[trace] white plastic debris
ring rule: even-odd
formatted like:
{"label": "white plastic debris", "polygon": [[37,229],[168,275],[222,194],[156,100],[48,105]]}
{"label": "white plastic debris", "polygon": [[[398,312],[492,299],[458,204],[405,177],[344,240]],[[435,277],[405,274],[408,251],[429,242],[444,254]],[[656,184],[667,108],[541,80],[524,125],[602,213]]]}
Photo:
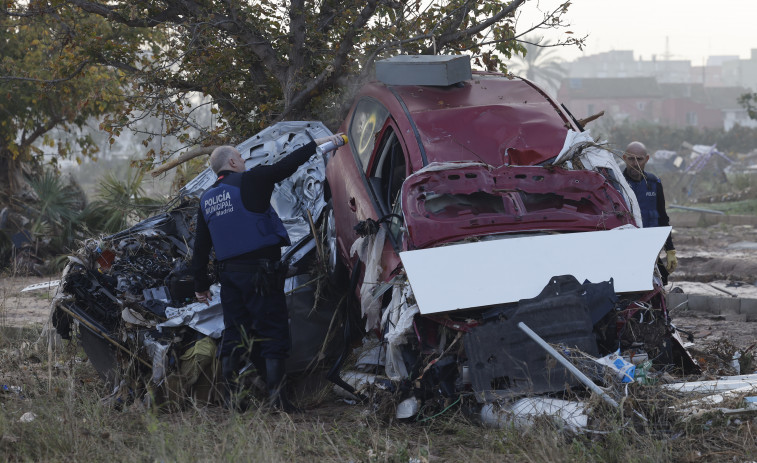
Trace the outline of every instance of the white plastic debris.
{"label": "white plastic debris", "polygon": [[390,379],[397,380],[408,377],[408,372],[401,354],[400,346],[406,343],[408,334],[412,331],[414,316],[419,313],[418,305],[414,304],[410,305],[408,301],[412,294],[409,284],[398,283],[394,285],[390,306],[384,312],[381,323],[385,329],[384,338],[387,342],[385,372]]}
{"label": "white plastic debris", "polygon": [[379,282],[382,271],[381,260],[386,234],[384,227],[381,227],[378,232],[374,235],[358,238],[353,244],[350,250],[350,256],[357,254],[361,261],[365,263],[365,273],[360,291],[361,301],[361,309],[362,315],[366,317],[366,332],[376,327],[379,321],[381,306],[381,301],[379,297],[375,297],[372,293],[373,289]]}
{"label": "white plastic debris", "polygon": [[34,421],[37,417],[36,413],[30,412],[26,412],[20,417],[19,422],[24,423],[28,423]]}
{"label": "white plastic debris", "polygon": [[740,368],[740,364],[739,360],[741,356],[741,353],[737,351],[734,354],[731,361],[731,365],[734,369],[735,370],[737,375],[741,374]]}
{"label": "white plastic debris", "polygon": [[698,407],[705,407],[718,405],[724,403],[726,399],[730,399],[738,397],[753,390],[753,386],[747,386],[728,391],[718,394],[709,395],[704,397],[686,402],[678,407],[671,407],[676,409],[681,412],[688,412],[693,410]]}
{"label": "white plastic debris", "polygon": [[[375,374],[351,371],[341,372],[341,378],[354,389],[357,393],[361,393],[367,387],[375,383],[377,377]],[[335,393],[341,397],[349,399],[355,399],[355,396],[341,387],[335,384],[333,388]]]}
{"label": "white plastic debris", "polygon": [[53,288],[59,286],[61,280],[55,280],[53,281],[49,281],[30,285],[22,289],[21,292],[25,292],[39,290],[48,290]]}
{"label": "white plastic debris", "polygon": [[152,381],[156,384],[160,383],[165,376],[167,367],[167,353],[170,346],[169,344],[163,344],[155,340],[148,335],[145,338],[143,342],[148,354],[152,359]]}
{"label": "white plastic debris", "polygon": [[420,408],[420,402],[417,398],[413,396],[406,399],[399,403],[396,410],[396,418],[401,419],[407,419],[415,416]]}
{"label": "white plastic debris", "polygon": [[155,326],[156,322],[151,320],[151,321],[146,320],[144,316],[137,312],[127,307],[122,310],[121,316],[124,321],[133,325],[143,326],[151,328]]}
{"label": "white plastic debris", "polygon": [[520,399],[516,402],[502,405],[494,403],[485,404],[482,408],[480,414],[482,422],[488,426],[501,428],[508,426],[513,426],[517,428],[525,428],[531,426],[538,416],[550,416],[556,419],[572,431],[579,431],[586,428],[588,423],[588,416],[584,403],[568,401],[558,399],[538,397]]}
{"label": "white plastic debris", "polygon": [[661,386],[666,390],[685,393],[713,393],[729,391],[736,389],[746,388],[745,390],[757,389],[757,374],[748,375],[730,376],[722,377],[717,380],[706,381],[686,382],[668,384]]}

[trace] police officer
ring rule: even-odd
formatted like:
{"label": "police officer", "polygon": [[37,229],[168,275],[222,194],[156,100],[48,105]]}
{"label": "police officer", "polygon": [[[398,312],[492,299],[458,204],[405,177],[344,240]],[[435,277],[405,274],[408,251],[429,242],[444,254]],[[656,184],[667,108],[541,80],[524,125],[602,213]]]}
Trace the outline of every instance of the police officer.
{"label": "police officer", "polygon": [[246,353],[265,377],[271,406],[289,412],[296,410],[284,392],[285,360],[288,356],[291,346],[288,317],[283,285],[286,269],[280,269],[281,247],[291,244],[285,227],[270,203],[275,184],[290,176],[315,153],[316,146],[329,141],[340,141],[341,134],[317,139],[294,151],[274,165],[259,165],[245,172],[245,164],[239,151],[231,146],[222,146],[215,149],[210,156],[210,166],[218,176],[217,181],[202,195],[198,213],[192,266],[197,301],[207,303],[211,299],[210,282],[207,272],[211,247],[215,249],[216,264],[221,285],[221,301],[225,325],[220,352],[224,389],[224,399],[227,406],[231,405],[231,395],[242,358]]}
{"label": "police officer", "polygon": [[[623,156],[626,166],[623,174],[636,195],[641,211],[643,227],[669,226],[670,222],[666,210],[665,201],[662,184],[659,178],[644,170],[649,158],[645,145],[635,140],[628,145]],[[658,267],[662,276],[663,284],[667,284],[668,275],[674,271],[678,264],[672,238],[669,234],[664,247],[666,254],[666,262],[664,266],[658,258]]]}

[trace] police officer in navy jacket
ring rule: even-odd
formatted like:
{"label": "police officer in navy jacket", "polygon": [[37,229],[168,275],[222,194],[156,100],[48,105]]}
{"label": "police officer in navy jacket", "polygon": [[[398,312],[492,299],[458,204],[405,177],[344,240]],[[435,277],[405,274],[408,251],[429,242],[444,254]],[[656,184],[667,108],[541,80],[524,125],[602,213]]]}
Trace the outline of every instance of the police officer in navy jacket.
{"label": "police officer in navy jacket", "polygon": [[236,378],[243,357],[247,357],[265,377],[271,406],[288,412],[297,410],[287,398],[282,385],[285,373],[285,362],[291,347],[288,317],[283,285],[286,269],[280,269],[281,247],[291,244],[284,225],[270,203],[275,184],[290,176],[315,153],[316,146],[326,142],[341,140],[338,135],[317,139],[294,151],[274,165],[259,165],[245,172],[245,164],[239,151],[231,146],[222,146],[215,149],[210,156],[210,166],[218,176],[217,181],[202,195],[198,213],[192,266],[197,300],[206,303],[210,300],[208,269],[211,247],[215,249],[216,262],[221,288],[221,301],[225,325],[220,352],[223,380],[225,405],[230,406]]}
{"label": "police officer in navy jacket", "polygon": [[[623,156],[626,166],[623,174],[636,195],[641,211],[643,227],[669,226],[670,222],[667,214],[662,184],[659,178],[644,170],[649,158],[645,145],[637,141],[629,143]],[[678,264],[672,238],[669,234],[664,247],[667,261],[664,266],[658,259],[658,267],[661,273],[663,284],[667,284],[667,276],[674,271]]]}

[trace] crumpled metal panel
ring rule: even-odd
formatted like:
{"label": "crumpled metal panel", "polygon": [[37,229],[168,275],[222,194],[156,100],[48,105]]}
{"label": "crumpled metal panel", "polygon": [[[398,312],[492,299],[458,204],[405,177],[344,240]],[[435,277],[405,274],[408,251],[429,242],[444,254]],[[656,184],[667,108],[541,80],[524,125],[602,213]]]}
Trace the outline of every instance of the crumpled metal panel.
{"label": "crumpled metal panel", "polygon": [[403,86],[393,87],[406,105],[417,128],[426,151],[429,162],[476,160],[495,166],[507,164],[518,165],[536,165],[556,156],[560,152],[568,129],[573,127],[572,123],[551,98],[532,84],[522,79],[476,73],[471,80],[465,81],[461,87]]}
{"label": "crumpled metal panel", "polygon": [[642,222],[640,208],[635,194],[623,175],[621,169],[615,159],[615,155],[601,144],[595,142],[588,130],[583,132],[569,130],[566,137],[564,146],[560,153],[550,164],[557,166],[566,166],[571,167],[577,160],[584,169],[600,172],[623,195],[628,209],[633,213],[635,222],[638,227],[642,227]]}
{"label": "crumpled metal panel", "polygon": [[410,249],[427,248],[441,243],[479,236],[526,231],[557,231],[562,232],[607,230],[633,223],[633,215],[628,212],[623,197],[599,173],[583,170],[570,170],[554,167],[528,166],[503,166],[498,168],[469,162],[432,164],[407,178],[402,187],[402,204],[405,223],[408,231]]}
{"label": "crumpled metal panel", "polygon": [[490,321],[475,327],[465,336],[464,341],[473,388],[479,402],[489,402],[520,395],[562,391],[567,385],[574,386],[580,383],[516,326],[522,321],[546,341],[578,349],[592,356],[598,356],[598,346],[593,330],[592,318],[601,316],[597,311],[606,313],[614,307],[604,301],[598,308],[595,301],[602,300],[601,294],[615,294],[611,282],[579,284],[573,276],[567,275],[552,278],[538,297],[519,301],[514,305],[490,311],[484,318]]}
{"label": "crumpled metal panel", "polygon": [[157,329],[169,328],[173,328],[181,326],[188,326],[197,331],[214,339],[220,339],[225,327],[223,317],[223,310],[221,304],[220,289],[220,285],[216,284],[211,286],[210,290],[213,296],[211,300],[208,304],[196,302],[180,308],[166,307],[166,316],[168,320],[157,325]]}

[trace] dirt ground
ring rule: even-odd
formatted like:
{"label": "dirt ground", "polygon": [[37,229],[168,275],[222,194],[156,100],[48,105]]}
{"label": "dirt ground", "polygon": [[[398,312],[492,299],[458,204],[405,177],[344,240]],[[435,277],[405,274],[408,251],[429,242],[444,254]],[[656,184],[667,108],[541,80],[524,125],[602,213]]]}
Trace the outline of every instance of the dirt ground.
{"label": "dirt ground", "polygon": [[[679,287],[684,293],[724,297],[724,299],[735,297],[753,299],[757,299],[757,227],[750,225],[729,225],[721,224],[708,227],[674,228],[673,238],[680,267],[671,276],[667,287],[668,291],[677,291]],[[757,342],[757,322],[747,322],[728,316],[703,313],[688,312],[671,307],[671,316],[675,325],[679,328],[693,334],[695,346],[715,343],[726,340],[741,350],[746,349]]]}
{"label": "dirt ground", "polygon": [[6,276],[0,278],[0,326],[24,327],[36,324],[42,325],[47,321],[49,314],[52,297],[55,292],[55,288],[48,290],[40,290],[21,292],[24,288],[30,285],[57,280],[57,276],[48,278],[32,277],[18,277]]}
{"label": "dirt ground", "polygon": [[[725,225],[721,224],[704,228],[688,228],[678,227],[674,229],[674,240],[680,267],[672,274],[667,287],[668,291],[681,289],[684,293],[728,297],[757,298],[757,228],[750,225]],[[55,280],[57,276],[47,278],[33,277],[6,277],[0,278],[0,326],[22,327],[36,324],[43,325],[48,318],[50,305],[55,289],[20,292],[29,285]],[[757,323],[740,321],[726,316],[687,312],[673,309],[673,320],[677,327],[693,334],[696,344],[717,342],[726,338],[741,350],[757,342]]]}

